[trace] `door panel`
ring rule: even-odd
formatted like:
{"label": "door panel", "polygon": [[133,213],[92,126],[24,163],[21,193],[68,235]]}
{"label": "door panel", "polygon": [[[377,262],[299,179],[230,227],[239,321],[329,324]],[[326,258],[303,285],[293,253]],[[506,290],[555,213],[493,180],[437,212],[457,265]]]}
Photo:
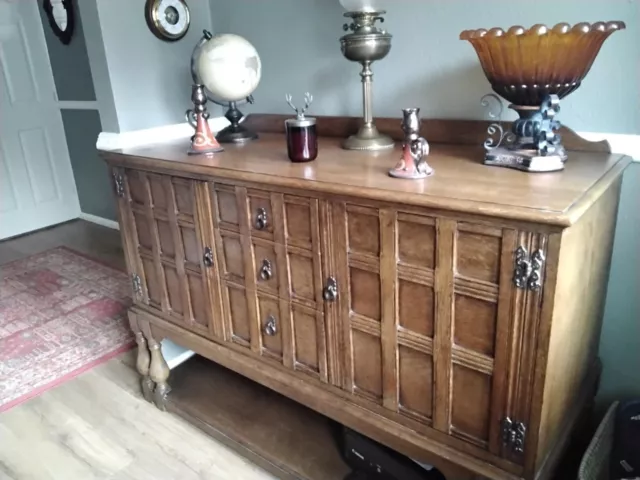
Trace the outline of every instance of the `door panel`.
{"label": "door panel", "polygon": [[204,212],[209,210],[204,184],[194,181],[152,174],[131,170],[124,171],[117,169],[113,172],[121,181],[124,189],[122,197],[118,197],[121,225],[130,230],[128,237],[132,245],[127,245],[129,270],[140,277],[142,290],[134,298],[134,302],[146,305],[168,319],[206,336],[217,335],[213,320],[215,307],[219,303],[217,281],[214,268],[217,263],[213,250],[210,266],[204,263],[205,246],[213,245],[206,224],[207,216],[199,217],[197,205],[200,201]]}
{"label": "door panel", "polygon": [[434,381],[433,370],[433,356],[400,344],[398,351],[399,355],[399,410],[404,414],[419,421],[427,423],[432,418],[433,406],[433,385]]}
{"label": "door panel", "polygon": [[[226,323],[228,331],[227,339],[250,348],[253,353],[280,361],[287,367],[302,372],[326,382],[328,378],[321,247],[320,236],[319,203],[318,199],[221,184],[210,184],[217,248],[221,262]],[[276,329],[267,328],[270,320],[275,321]]]}
{"label": "door panel", "polygon": [[523,343],[523,332],[535,332],[537,306],[525,312],[520,305],[530,297],[539,307],[538,292],[524,292],[513,285],[513,262],[517,245],[544,244],[544,238],[516,231],[399,211],[392,207],[371,208],[343,202],[331,202],[332,226],[339,284],[344,373],[341,382],[344,389],[410,419],[415,420],[499,456],[507,456],[516,463],[522,460],[504,454],[501,442],[502,418],[515,415],[522,422],[527,422],[531,394],[529,386],[517,383],[517,378],[527,378],[533,370],[533,355],[523,350],[530,350],[529,341]]}
{"label": "door panel", "polygon": [[0,24],[0,118],[11,120],[0,122],[0,239],[5,238],[76,218],[81,214],[61,116],[56,100],[55,88],[37,2],[31,1],[11,2],[0,0],[1,19]]}
{"label": "door panel", "polygon": [[327,366],[326,331],[324,313],[295,303],[290,304],[292,317],[293,365],[296,370],[300,371],[326,382],[328,377]]}
{"label": "door panel", "polygon": [[369,332],[364,332],[354,327],[351,332],[351,341],[353,356],[353,391],[377,403],[381,402],[382,396],[382,370],[381,366],[382,358],[381,344],[380,337]]}
{"label": "door panel", "polygon": [[454,364],[452,373],[453,383],[453,392],[451,414],[451,431],[457,435],[473,443],[477,443],[482,446],[489,442],[490,411],[491,393],[491,376],[466,367]]}
{"label": "door panel", "polygon": [[244,289],[239,288],[232,286],[228,286],[223,289],[223,293],[225,302],[225,309],[228,314],[230,321],[230,330],[231,340],[247,348],[251,348],[251,331],[250,320],[247,305],[246,293]]}

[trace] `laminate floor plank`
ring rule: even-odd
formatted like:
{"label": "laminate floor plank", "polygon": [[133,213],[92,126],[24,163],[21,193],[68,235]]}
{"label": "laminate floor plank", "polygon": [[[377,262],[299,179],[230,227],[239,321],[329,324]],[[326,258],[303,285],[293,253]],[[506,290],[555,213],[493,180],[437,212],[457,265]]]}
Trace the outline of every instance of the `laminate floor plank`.
{"label": "laminate floor plank", "polygon": [[[139,377],[135,369],[135,350],[120,355],[103,364],[0,415],[0,480],[249,480],[274,480],[272,476],[175,415],[159,411],[156,407],[142,399],[139,388]],[[119,232],[82,221],[74,221],[28,235],[0,242],[0,265],[59,246],[66,246],[124,270],[124,262]]]}

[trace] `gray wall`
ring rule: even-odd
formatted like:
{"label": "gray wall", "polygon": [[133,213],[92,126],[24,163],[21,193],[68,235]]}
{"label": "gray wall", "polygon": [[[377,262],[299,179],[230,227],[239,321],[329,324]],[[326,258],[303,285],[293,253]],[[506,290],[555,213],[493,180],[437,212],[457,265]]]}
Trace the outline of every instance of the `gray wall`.
{"label": "gray wall", "polygon": [[[104,162],[98,157],[95,146],[97,137],[102,130],[99,109],[90,103],[85,105],[90,109],[84,110],[73,110],[61,109],[63,124],[81,209],[82,212],[110,219],[116,220],[115,208],[108,171]],[[85,41],[83,17],[80,12],[78,3],[74,1],[76,28],[71,43],[64,46],[54,34],[42,9],[41,16],[58,98],[60,101],[95,102],[96,96],[87,46]],[[84,8],[89,5],[88,1],[82,3]],[[92,30],[91,23],[87,23]]]}
{"label": "gray wall", "polygon": [[117,219],[109,172],[106,164],[98,155],[96,148],[96,140],[102,129],[99,112],[95,110],[63,110],[62,115],[65,132],[75,180],[82,212],[113,220]]}
{"label": "gray wall", "polygon": [[[541,0],[535,1],[477,0],[388,0],[386,28],[394,35],[392,51],[388,58],[375,65],[375,113],[380,116],[399,116],[400,107],[420,106],[426,118],[485,118],[478,99],[491,90],[470,44],[457,39],[463,29],[543,23],[625,20],[629,29],[614,35],[607,41],[582,87],[563,102],[560,120],[577,131],[640,134],[640,3],[636,0]],[[308,89],[315,95],[312,113],[332,115],[361,115],[359,68],[342,58],[339,48],[343,12],[337,0],[210,0],[215,32],[232,32],[245,36],[257,47],[263,62],[263,79],[255,94],[256,104],[245,108],[246,112],[290,113],[283,96],[289,92],[299,97]],[[640,227],[639,193],[640,189],[640,164],[633,164],[625,175],[619,213],[600,351],[604,364],[600,403],[627,395],[640,396],[640,279],[637,249]]]}
{"label": "gray wall", "polygon": [[188,1],[192,19],[190,29],[184,38],[176,42],[164,42],[155,37],[147,27],[144,16],[145,0],[97,0],[100,26],[107,66],[120,132],[142,129],[184,122],[184,113],[190,107],[191,81],[189,67],[192,50],[202,34],[202,29],[211,29],[211,16],[207,0]]}
{"label": "gray wall", "polygon": [[84,35],[83,23],[76,5],[74,5],[75,10],[75,29],[71,42],[65,46],[55,35],[50,26],[43,8],[39,8],[55,82],[58,98],[62,101],[72,100],[79,101],[95,101],[96,99]]}
{"label": "gray wall", "polygon": [[[578,131],[640,133],[640,108],[625,108],[640,105],[638,58],[640,58],[640,8],[637,0],[541,0],[535,1],[477,0],[388,0],[385,27],[394,37],[392,51],[386,59],[374,65],[374,112],[380,116],[398,116],[401,107],[420,106],[426,118],[482,118],[483,112],[479,104],[480,97],[491,90],[471,45],[457,39],[463,29],[499,26],[505,28],[515,24],[530,26],[536,23],[552,24],[563,21],[574,23],[582,21],[625,20],[629,28],[608,40],[581,89],[563,102],[560,120]],[[263,62],[263,79],[255,95],[256,104],[245,111],[283,113],[289,111],[283,97],[288,91],[298,97],[308,90],[317,98],[312,111],[317,114],[356,115],[361,113],[358,65],[348,63],[341,55],[338,39],[342,34],[343,12],[338,0],[210,0],[214,30],[218,32],[232,32],[245,36],[257,47]]]}
{"label": "gray wall", "polygon": [[629,167],[624,176],[610,277],[600,348],[600,354],[603,360],[604,368],[600,392],[601,403],[626,397],[640,397],[640,257],[638,250],[640,235],[640,163],[634,163]]}
{"label": "gray wall", "polygon": [[104,131],[116,133],[120,131],[118,123],[117,113],[113,95],[101,28],[99,15],[96,0],[83,0],[82,2],[76,3],[84,25],[84,33],[86,45],[89,56],[90,67],[97,99],[101,122]]}

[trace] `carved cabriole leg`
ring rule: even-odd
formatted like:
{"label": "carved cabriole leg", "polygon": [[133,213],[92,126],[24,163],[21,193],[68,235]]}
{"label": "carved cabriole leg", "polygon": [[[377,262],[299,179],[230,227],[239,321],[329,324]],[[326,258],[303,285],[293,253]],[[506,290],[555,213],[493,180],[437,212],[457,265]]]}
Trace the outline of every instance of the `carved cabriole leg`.
{"label": "carved cabriole leg", "polygon": [[142,377],[141,380],[141,386],[143,395],[146,401],[152,402],[153,400],[154,383],[149,376],[150,364],[150,354],[146,340],[141,331],[135,333],[138,348],[138,352],[136,366],[138,371]]}
{"label": "carved cabriole leg", "polygon": [[161,410],[165,411],[165,401],[170,389],[169,385],[167,382],[170,372],[170,370],[162,354],[160,343],[150,335],[147,338],[151,355],[150,368],[150,372],[149,372],[151,379],[156,385],[153,396],[153,399],[157,407]]}
{"label": "carved cabriole leg", "polygon": [[154,384],[149,375],[150,365],[150,354],[147,343],[138,323],[137,316],[133,313],[129,312],[129,319],[132,330],[134,332],[138,348],[136,364],[136,368],[141,377],[141,386],[143,397],[149,402],[153,401],[153,396]]}

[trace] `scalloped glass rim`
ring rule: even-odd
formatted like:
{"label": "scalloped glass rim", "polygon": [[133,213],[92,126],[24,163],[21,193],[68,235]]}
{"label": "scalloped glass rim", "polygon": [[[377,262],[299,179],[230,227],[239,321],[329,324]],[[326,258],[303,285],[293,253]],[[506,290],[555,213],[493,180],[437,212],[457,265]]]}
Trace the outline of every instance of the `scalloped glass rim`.
{"label": "scalloped glass rim", "polygon": [[611,21],[607,22],[596,22],[592,24],[587,22],[582,22],[572,26],[565,22],[559,23],[550,28],[542,24],[537,24],[527,29],[518,25],[511,27],[506,31],[501,28],[495,27],[488,30],[486,29],[466,30],[460,33],[460,40],[468,40],[487,37],[492,38],[497,38],[505,36],[535,35],[540,36],[550,33],[561,34],[567,34],[573,32],[586,34],[593,31],[604,32],[608,32],[626,29],[626,24],[622,21]]}

